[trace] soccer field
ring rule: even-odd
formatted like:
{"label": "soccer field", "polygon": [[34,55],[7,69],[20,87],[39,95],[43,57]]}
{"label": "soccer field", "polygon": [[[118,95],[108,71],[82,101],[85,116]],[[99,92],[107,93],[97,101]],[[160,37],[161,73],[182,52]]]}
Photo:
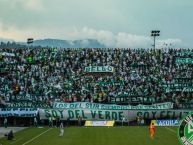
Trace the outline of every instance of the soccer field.
{"label": "soccer field", "polygon": [[177,135],[177,128],[175,127],[156,127],[155,130],[155,136],[154,140],[150,139],[148,127],[142,127],[136,126],[134,127],[113,127],[109,128],[105,127],[70,127],[64,128],[64,135],[63,137],[59,137],[59,129],[55,128],[46,128],[48,127],[40,128],[29,128],[19,132],[15,134],[14,133],[15,137],[13,141],[9,141],[4,138],[0,139],[0,145],[56,145],[180,145]]}

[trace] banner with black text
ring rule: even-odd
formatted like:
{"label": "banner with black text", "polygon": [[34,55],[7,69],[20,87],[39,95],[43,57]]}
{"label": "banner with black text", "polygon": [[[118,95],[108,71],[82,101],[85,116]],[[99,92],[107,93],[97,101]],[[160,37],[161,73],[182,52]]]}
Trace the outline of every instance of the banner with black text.
{"label": "banner with black text", "polygon": [[180,118],[192,112],[193,112],[192,110],[100,110],[94,109],[96,110],[88,109],[39,109],[40,120],[41,119],[47,119],[51,117],[58,118],[59,118],[62,120],[68,120],[66,119],[73,120],[78,120],[79,115],[82,119],[83,120],[113,120],[119,122],[123,121],[124,119],[122,118],[125,118],[125,121],[131,120],[135,120],[137,116],[139,116],[144,119],[166,118],[170,119],[173,118]]}

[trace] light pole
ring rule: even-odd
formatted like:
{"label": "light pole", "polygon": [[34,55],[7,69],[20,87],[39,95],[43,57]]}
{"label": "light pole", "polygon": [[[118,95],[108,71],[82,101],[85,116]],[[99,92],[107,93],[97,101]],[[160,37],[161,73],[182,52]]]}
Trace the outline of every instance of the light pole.
{"label": "light pole", "polygon": [[151,33],[151,35],[154,39],[154,44],[153,45],[155,50],[155,38],[159,36],[160,36],[160,30],[152,30]]}
{"label": "light pole", "polygon": [[28,38],[27,40],[28,48],[29,50],[29,44],[32,44],[34,39],[32,38]]}

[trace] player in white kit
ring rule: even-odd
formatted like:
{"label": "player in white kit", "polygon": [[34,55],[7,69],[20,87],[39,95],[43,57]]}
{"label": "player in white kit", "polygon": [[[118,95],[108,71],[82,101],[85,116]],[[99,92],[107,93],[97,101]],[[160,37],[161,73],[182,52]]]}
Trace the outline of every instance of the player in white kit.
{"label": "player in white kit", "polygon": [[60,128],[60,132],[59,136],[63,136],[64,134],[64,127],[62,122],[61,121],[59,128]]}

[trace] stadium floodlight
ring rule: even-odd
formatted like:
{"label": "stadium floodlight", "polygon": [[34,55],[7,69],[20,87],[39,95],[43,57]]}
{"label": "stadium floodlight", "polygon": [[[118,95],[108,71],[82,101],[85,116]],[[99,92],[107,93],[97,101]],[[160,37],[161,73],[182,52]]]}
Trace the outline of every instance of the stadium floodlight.
{"label": "stadium floodlight", "polygon": [[29,44],[33,43],[33,38],[28,38],[27,40],[27,44]]}
{"label": "stadium floodlight", "polygon": [[155,39],[156,37],[160,36],[160,30],[152,30],[151,33],[151,37],[153,37],[154,39],[154,44],[153,45],[155,50]]}
{"label": "stadium floodlight", "polygon": [[32,44],[34,40],[33,38],[29,38],[27,39],[28,51],[29,49],[29,44]]}

